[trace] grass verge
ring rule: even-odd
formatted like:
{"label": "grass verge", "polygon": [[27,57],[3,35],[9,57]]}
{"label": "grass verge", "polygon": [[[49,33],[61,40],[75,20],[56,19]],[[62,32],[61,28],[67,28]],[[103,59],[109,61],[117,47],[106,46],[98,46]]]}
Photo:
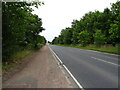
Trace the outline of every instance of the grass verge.
{"label": "grass verge", "polygon": [[120,56],[120,45],[119,47],[117,46],[118,47],[109,46],[105,46],[97,47],[93,45],[89,46],[81,47],[83,46],[73,45],[64,45],[56,44],[59,46],[70,47],[83,49],[92,50],[103,52],[115,54],[119,54]]}
{"label": "grass verge", "polygon": [[31,54],[35,51],[33,50],[23,50],[25,51],[18,52],[12,56],[10,60],[8,61],[11,61],[4,64],[2,64],[2,70],[5,71],[10,70],[8,69],[14,68],[14,64],[16,64],[22,60],[22,59]]}

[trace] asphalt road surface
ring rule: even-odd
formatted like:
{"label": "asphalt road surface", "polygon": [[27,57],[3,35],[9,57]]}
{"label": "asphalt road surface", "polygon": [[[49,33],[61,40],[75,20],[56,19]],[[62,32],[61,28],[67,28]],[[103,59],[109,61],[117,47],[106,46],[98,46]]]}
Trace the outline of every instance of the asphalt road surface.
{"label": "asphalt road surface", "polygon": [[108,54],[95,51],[89,50],[80,49],[76,48],[66,47],[51,45],[50,46],[52,50],[53,50],[66,66],[78,81],[84,88],[118,88],[118,66],[119,68],[118,61],[118,57],[120,56],[116,55]]}

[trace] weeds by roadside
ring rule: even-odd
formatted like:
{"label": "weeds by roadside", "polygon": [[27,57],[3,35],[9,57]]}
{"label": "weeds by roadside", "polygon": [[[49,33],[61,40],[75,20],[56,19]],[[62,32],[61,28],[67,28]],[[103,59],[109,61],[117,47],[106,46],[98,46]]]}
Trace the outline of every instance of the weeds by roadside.
{"label": "weeds by roadside", "polygon": [[15,54],[10,58],[12,60],[8,60],[13,62],[7,62],[2,64],[2,70],[5,71],[10,70],[8,69],[14,68],[14,64],[16,64],[22,60],[22,59],[31,54],[35,51],[32,50],[23,50],[25,51],[18,52]]}
{"label": "weeds by roadside", "polygon": [[119,51],[120,47],[120,46],[112,47],[114,46],[106,46],[96,47],[95,45],[87,46],[82,47],[84,46],[74,45],[64,45],[56,44],[59,46],[71,47],[76,48],[85,49],[98,51],[103,52],[111,53],[115,54],[119,54],[120,56],[120,49]]}

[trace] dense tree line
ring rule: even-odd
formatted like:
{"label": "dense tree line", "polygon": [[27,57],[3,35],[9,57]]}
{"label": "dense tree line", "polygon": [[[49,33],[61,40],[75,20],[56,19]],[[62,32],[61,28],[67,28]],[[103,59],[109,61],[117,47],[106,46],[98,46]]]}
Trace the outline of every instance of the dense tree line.
{"label": "dense tree line", "polygon": [[38,5],[41,5],[41,2],[34,2],[30,3],[22,2],[2,2],[2,38],[3,36],[2,45],[2,54],[3,62],[5,62],[13,55],[17,52],[22,51],[28,49],[32,49],[32,50],[40,48],[40,47],[46,43],[46,39],[42,36],[41,36],[38,34],[44,30],[44,28],[42,26],[42,22],[41,18],[40,18],[36,15],[32,14],[33,9],[30,7],[33,6],[38,7]]}
{"label": "dense tree line", "polygon": [[118,2],[112,4],[110,10],[109,8],[105,8],[103,12],[98,11],[92,12],[90,12],[86,14],[79,20],[73,20],[71,27],[66,28],[62,30],[59,36],[54,38],[52,42],[52,44],[80,44],[84,46],[85,46],[89,44],[94,44],[100,46],[98,45],[108,44],[112,44],[114,47],[116,44],[120,44],[120,1],[116,1]]}

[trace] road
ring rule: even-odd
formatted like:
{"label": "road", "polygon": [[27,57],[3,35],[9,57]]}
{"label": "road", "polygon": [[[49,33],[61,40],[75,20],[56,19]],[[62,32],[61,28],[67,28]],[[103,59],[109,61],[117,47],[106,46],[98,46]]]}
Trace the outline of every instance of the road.
{"label": "road", "polygon": [[119,68],[118,61],[118,55],[115,55],[103,53],[95,51],[89,50],[80,49],[76,48],[66,47],[51,45],[49,45],[51,48],[62,61],[65,65],[70,71],[78,81],[84,88],[118,88],[118,66]]}

